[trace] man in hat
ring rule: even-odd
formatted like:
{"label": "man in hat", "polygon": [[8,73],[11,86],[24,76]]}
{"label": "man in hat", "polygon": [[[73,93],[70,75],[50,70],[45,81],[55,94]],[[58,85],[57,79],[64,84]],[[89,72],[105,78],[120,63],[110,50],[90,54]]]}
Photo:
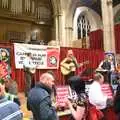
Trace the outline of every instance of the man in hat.
{"label": "man in hat", "polygon": [[115,66],[113,56],[111,54],[107,54],[106,56],[105,54],[105,59],[102,61],[100,63],[97,69],[96,70],[96,71],[101,73],[105,78],[105,82],[106,82],[110,83],[111,81],[111,73],[115,70]]}

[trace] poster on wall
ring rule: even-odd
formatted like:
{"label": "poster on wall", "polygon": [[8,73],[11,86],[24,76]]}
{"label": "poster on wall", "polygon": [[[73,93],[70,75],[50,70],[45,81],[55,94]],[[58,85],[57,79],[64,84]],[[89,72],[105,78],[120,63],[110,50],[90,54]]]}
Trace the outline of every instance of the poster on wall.
{"label": "poster on wall", "polygon": [[26,44],[14,43],[14,51],[15,61],[15,65],[17,69],[22,69],[23,67],[23,62],[25,58],[25,53],[32,53],[32,57],[34,65],[38,66],[37,67],[37,69],[57,69],[59,66],[59,59],[60,51],[60,47],[51,46],[39,45]]}
{"label": "poster on wall", "polygon": [[50,68],[58,68],[59,64],[59,55],[60,53],[59,48],[47,47],[47,67]]}
{"label": "poster on wall", "polygon": [[10,61],[10,49],[8,48],[0,48],[0,79],[4,79],[5,78],[11,74]]}
{"label": "poster on wall", "polygon": [[67,86],[57,86],[56,89],[56,102],[58,105],[58,106],[62,107],[66,107],[66,101],[69,95],[69,87]]}

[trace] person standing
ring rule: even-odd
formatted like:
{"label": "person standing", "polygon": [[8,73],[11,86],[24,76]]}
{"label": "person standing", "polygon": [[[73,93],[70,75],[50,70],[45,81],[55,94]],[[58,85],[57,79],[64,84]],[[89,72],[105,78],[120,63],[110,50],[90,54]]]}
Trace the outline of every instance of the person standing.
{"label": "person standing", "polygon": [[33,65],[32,54],[30,53],[26,53],[26,57],[23,62],[23,66],[25,74],[25,95],[27,98],[28,93],[31,88],[32,81],[32,77],[35,72],[35,68],[36,68],[34,64]]}
{"label": "person standing", "polygon": [[106,82],[110,83],[111,81],[111,74],[114,70],[115,72],[115,65],[113,57],[111,54],[107,54],[109,55],[105,55],[105,59],[102,61],[100,63],[97,69],[95,70],[98,72],[102,73],[102,76],[103,74],[105,78],[105,82]]}
{"label": "person standing", "polygon": [[76,68],[78,68],[80,66],[77,61],[72,50],[70,50],[72,49],[68,50],[66,58],[63,59],[60,64],[61,68],[61,71],[65,78],[65,84],[68,85],[69,83],[68,82],[69,78],[75,75]]}
{"label": "person standing", "polygon": [[14,102],[10,100],[9,101],[5,95],[5,86],[4,85],[0,83],[0,120],[23,120],[23,115],[19,107],[19,105],[18,105]]}
{"label": "person standing", "polygon": [[52,88],[54,85],[55,78],[54,77],[50,72],[45,72],[47,73],[43,73],[40,78],[40,79],[37,84],[36,84],[34,88],[31,89],[28,95],[27,102],[27,106],[28,110],[32,111],[34,119],[37,120],[58,120],[58,118],[56,112],[55,107],[52,106],[51,96]]}
{"label": "person standing", "polygon": [[107,54],[109,55],[106,55],[104,60],[102,61],[101,62],[98,67],[98,69],[109,71],[114,71],[115,70],[115,66],[114,62],[113,57],[111,54]]}

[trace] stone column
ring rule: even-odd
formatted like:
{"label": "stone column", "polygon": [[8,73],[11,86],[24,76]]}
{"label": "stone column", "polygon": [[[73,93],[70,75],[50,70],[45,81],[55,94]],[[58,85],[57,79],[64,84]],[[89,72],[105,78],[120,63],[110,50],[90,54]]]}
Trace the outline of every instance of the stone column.
{"label": "stone column", "polygon": [[60,42],[62,39],[62,14],[58,14],[58,38]]}
{"label": "stone column", "polygon": [[55,32],[56,43],[60,44],[58,43],[60,43],[58,36],[58,18],[56,14],[55,17],[55,28],[56,34]]}
{"label": "stone column", "polygon": [[71,27],[65,27],[66,38],[65,42],[65,46],[70,47],[72,47],[72,43],[73,39],[72,41],[73,28]]}
{"label": "stone column", "polygon": [[56,41],[59,46],[60,44],[60,40],[61,42],[64,38],[63,37],[63,15],[61,14],[57,14],[56,16],[55,14],[55,19],[56,33]]}
{"label": "stone column", "polygon": [[113,17],[113,13],[112,0],[101,0],[102,14],[103,27],[103,31],[104,35],[103,33],[104,37],[104,50],[107,51],[111,51],[115,52],[115,46],[114,31],[114,24],[113,19],[114,21]]}
{"label": "stone column", "polygon": [[108,11],[110,18],[109,17],[110,21],[110,31],[111,45],[111,49],[115,54],[115,36],[114,32],[115,34],[114,29],[114,21],[113,8],[113,0],[108,0],[107,4],[108,4],[109,13]]}

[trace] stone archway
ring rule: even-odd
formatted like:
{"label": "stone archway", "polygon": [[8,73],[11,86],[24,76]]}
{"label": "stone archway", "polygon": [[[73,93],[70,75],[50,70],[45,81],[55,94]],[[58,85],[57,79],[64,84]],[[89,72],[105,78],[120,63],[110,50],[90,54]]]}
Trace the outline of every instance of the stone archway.
{"label": "stone archway", "polygon": [[77,7],[77,3],[78,5],[77,1],[76,4],[71,5],[69,10],[67,10],[66,15],[66,19],[65,23],[66,31],[67,35],[66,33],[66,43],[72,46],[73,46],[73,42],[79,39],[76,37],[78,36],[77,29],[77,20],[79,15],[82,14],[86,14],[88,20],[89,20],[91,27],[91,31],[93,31],[97,29],[101,29],[103,25],[102,22],[100,15],[90,8],[81,6],[82,7]]}
{"label": "stone archway", "polygon": [[[92,31],[98,29],[100,29],[102,26],[101,18],[100,17],[96,12],[91,9],[87,7],[77,7],[82,5],[80,3],[78,0],[70,0],[66,2],[67,1],[57,0],[52,0],[53,9],[54,13],[54,19],[55,25],[54,23],[55,33],[55,41],[57,41],[58,45],[65,46],[72,46],[72,41],[77,40],[76,34],[77,32],[75,30],[75,22],[74,24],[76,11],[78,9],[80,15],[83,11],[86,15],[87,14],[88,19],[90,19],[90,23],[92,27],[91,30]],[[68,4],[67,5],[67,6],[64,5]],[[60,43],[61,41],[62,45]]]}
{"label": "stone archway", "polygon": [[52,32],[54,35],[54,39],[49,42],[48,44],[51,45],[60,45],[60,37],[61,39],[60,35],[61,35],[60,25],[59,25],[61,21],[59,20],[59,16],[61,16],[62,10],[61,4],[61,0],[51,0],[51,3],[53,7],[53,14],[54,12],[53,16],[54,20],[53,32]]}
{"label": "stone archway", "polygon": [[102,28],[102,21],[100,17],[96,12],[91,9],[87,7],[78,7],[75,12],[73,22],[73,40],[77,40],[78,38],[77,39],[78,34],[77,36],[78,32],[77,34],[77,20],[80,15],[81,14],[85,14],[90,23],[91,29],[91,31],[95,31],[94,30]]}

